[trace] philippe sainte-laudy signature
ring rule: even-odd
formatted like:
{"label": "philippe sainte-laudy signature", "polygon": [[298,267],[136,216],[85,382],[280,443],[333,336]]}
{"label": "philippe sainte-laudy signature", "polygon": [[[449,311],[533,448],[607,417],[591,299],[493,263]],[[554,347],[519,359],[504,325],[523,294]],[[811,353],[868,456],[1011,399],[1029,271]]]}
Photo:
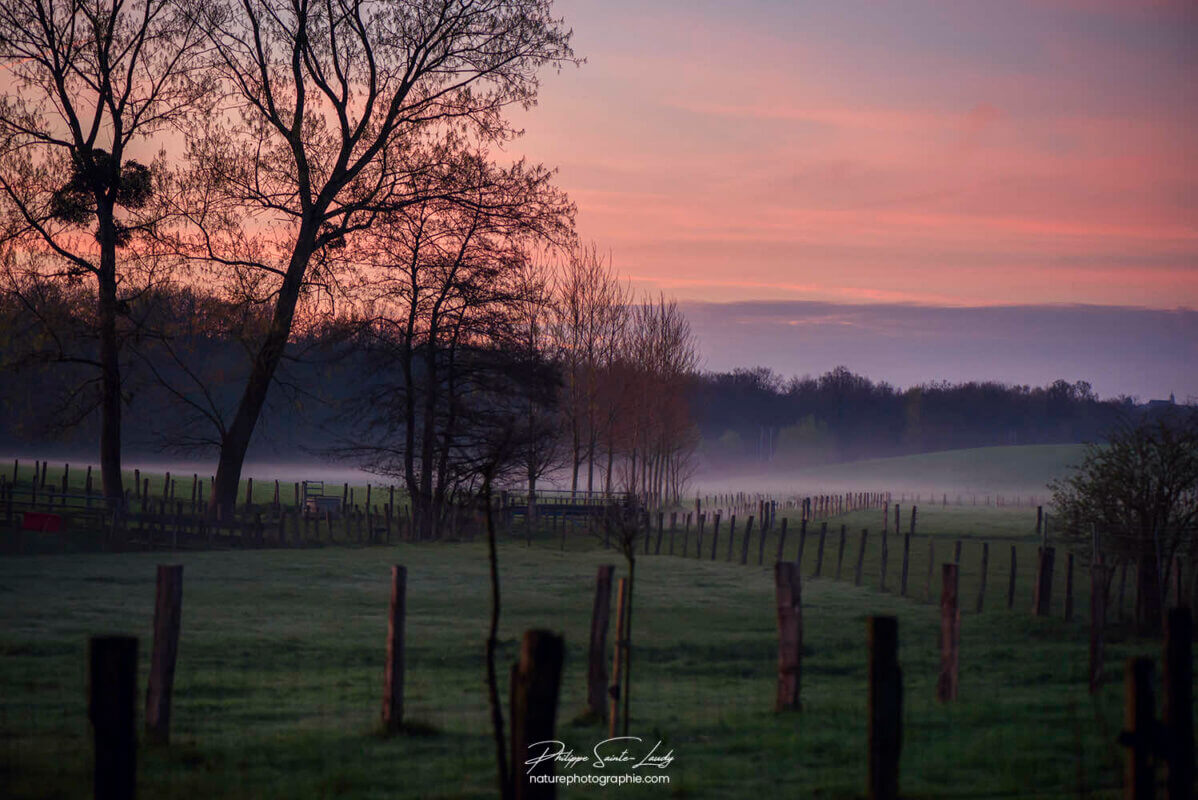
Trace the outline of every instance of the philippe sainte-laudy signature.
{"label": "philippe sainte-laudy signature", "polygon": [[565,765],[565,769],[573,769],[586,761],[594,769],[605,769],[610,764],[623,764],[634,770],[644,767],[666,768],[674,761],[673,749],[661,754],[662,743],[660,739],[644,756],[632,751],[644,751],[643,739],[631,735],[605,739],[595,744],[590,755],[578,755],[563,742],[558,740],[548,740],[530,744],[528,749],[531,756],[525,763],[530,774],[537,765],[547,761]]}

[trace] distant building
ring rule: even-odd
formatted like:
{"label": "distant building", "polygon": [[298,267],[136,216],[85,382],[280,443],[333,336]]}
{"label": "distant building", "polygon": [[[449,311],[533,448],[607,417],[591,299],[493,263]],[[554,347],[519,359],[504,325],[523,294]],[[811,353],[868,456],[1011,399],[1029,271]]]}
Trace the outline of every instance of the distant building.
{"label": "distant building", "polygon": [[1154,399],[1149,401],[1146,406],[1147,410],[1152,411],[1159,411],[1168,409],[1176,405],[1175,396],[1172,392],[1167,400]]}

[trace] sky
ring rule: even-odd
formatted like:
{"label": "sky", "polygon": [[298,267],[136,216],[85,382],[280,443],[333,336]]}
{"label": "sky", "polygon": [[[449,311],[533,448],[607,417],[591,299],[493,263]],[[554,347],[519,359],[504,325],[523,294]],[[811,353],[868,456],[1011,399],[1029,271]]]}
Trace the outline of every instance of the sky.
{"label": "sky", "polygon": [[[559,170],[558,181],[578,204],[578,233],[611,252],[615,267],[638,287],[702,303],[788,300],[856,305],[899,304],[945,308],[1079,305],[1178,311],[1198,304],[1198,3],[1064,0],[854,2],[558,0],[553,7],[575,31],[575,49],[588,63],[544,76],[539,107],[515,117],[526,132],[515,148]],[[1198,367],[1193,345],[1173,367],[1179,383]],[[1166,387],[1136,379],[1112,392],[1142,393]],[[1129,349],[1152,350],[1157,340],[1142,340]],[[709,357],[726,346],[706,340]],[[769,349],[769,336],[745,346]],[[1198,381],[1177,390],[1198,394]]]}

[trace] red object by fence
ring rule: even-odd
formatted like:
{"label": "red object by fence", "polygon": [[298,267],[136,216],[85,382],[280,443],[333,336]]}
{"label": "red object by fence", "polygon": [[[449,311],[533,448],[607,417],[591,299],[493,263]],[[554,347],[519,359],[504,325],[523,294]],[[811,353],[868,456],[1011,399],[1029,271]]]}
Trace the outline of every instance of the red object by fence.
{"label": "red object by fence", "polygon": [[23,513],[22,518],[22,530],[45,532],[59,532],[61,528],[62,517],[58,514],[28,511]]}

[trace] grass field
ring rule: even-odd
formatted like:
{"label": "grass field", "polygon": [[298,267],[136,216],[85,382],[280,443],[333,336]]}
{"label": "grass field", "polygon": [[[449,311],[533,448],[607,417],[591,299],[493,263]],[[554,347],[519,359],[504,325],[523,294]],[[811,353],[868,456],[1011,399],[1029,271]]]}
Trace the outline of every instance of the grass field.
{"label": "grass field", "polygon": [[[494,763],[482,671],[488,593],[484,547],[478,542],[390,547],[24,557],[0,562],[0,794],[9,797],[88,797],[90,734],[85,714],[86,637],[116,631],[140,635],[142,693],[148,668],[155,563],[184,563],[184,612],[171,747],[142,749],[139,765],[141,797],[317,798],[493,797]],[[638,559],[632,733],[674,750],[669,786],[570,788],[562,796],[697,797],[859,797],[865,784],[866,616],[877,613],[898,615],[906,696],[901,782],[906,797],[1115,797],[1119,795],[1122,661],[1133,654],[1159,655],[1159,643],[1136,640],[1116,625],[1108,649],[1108,684],[1096,698],[1088,696],[1085,614],[1068,624],[1061,617],[1061,567],[1053,619],[1030,617],[1034,510],[922,508],[911,566],[914,600],[877,592],[879,511],[857,512],[845,519],[850,535],[843,581],[832,580],[840,519],[827,539],[823,578],[812,579],[816,536],[809,535],[804,560],[803,712],[778,716],[772,710],[777,653],[771,570],[754,566],[717,562],[691,557],[645,556]],[[584,536],[574,536],[563,552],[557,539],[506,542],[500,552],[504,599],[501,665],[513,661],[522,630],[543,626],[564,634],[568,652],[559,713],[559,737],[581,752],[606,736],[597,728],[571,724],[583,704],[586,638],[596,566],[621,561]],[[927,533],[935,535],[937,562],[950,559],[952,540],[963,536],[961,700],[947,707],[934,702],[939,612],[923,600]],[[412,733],[387,740],[377,735],[389,577],[392,562],[408,565],[408,718],[418,724]],[[985,613],[974,615],[979,537],[993,541]],[[1009,543],[1018,547],[1021,570],[1015,611],[1004,607]],[[857,538],[862,527],[872,528],[862,587],[851,586]],[[902,539],[890,534],[891,586],[896,586]],[[795,558],[798,536],[792,527],[786,558]]]}

